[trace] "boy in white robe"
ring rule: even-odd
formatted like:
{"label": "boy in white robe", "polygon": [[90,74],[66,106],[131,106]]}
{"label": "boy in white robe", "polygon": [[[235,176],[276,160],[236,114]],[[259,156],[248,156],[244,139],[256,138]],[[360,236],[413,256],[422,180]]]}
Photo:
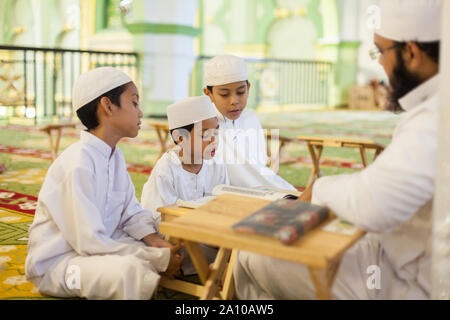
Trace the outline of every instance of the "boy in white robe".
{"label": "boy in white robe", "polygon": [[264,133],[260,121],[252,111],[245,109],[250,87],[246,65],[243,59],[232,55],[219,55],[210,60],[205,64],[204,79],[206,86],[203,91],[211,100],[215,106],[220,126],[220,145],[217,152],[218,158],[226,164],[231,185],[246,187],[270,186],[281,189],[295,190],[294,187],[267,167],[267,148]]}
{"label": "boy in white robe", "polygon": [[76,81],[73,92],[73,104],[78,116],[87,129],[81,132],[80,141],[68,147],[51,165],[39,194],[35,217],[29,232],[28,253],[25,266],[27,278],[44,294],[60,297],[82,297],[90,299],[150,299],[155,292],[162,272],[172,277],[178,275],[184,256],[178,253],[182,246],[173,246],[158,235],[158,229],[151,212],[144,210],[136,199],[134,187],[127,171],[123,153],[115,146],[122,137],[136,137],[140,128],[140,120],[142,116],[137,88],[129,77],[120,70],[109,67],[102,67],[84,73]]}
{"label": "boy in white robe", "polygon": [[[207,96],[186,98],[175,103],[167,108],[167,114],[171,136],[177,145],[162,156],[156,164],[143,188],[141,200],[143,207],[152,211],[156,221],[160,222],[161,216],[157,209],[164,206],[175,204],[178,199],[188,201],[210,196],[214,187],[220,184],[229,184],[226,168],[224,164],[217,163],[214,156],[218,145],[217,136],[219,126],[215,109]],[[188,256],[182,269],[185,275],[196,273],[196,272]],[[217,250],[203,245],[207,259],[211,262],[215,256]]]}

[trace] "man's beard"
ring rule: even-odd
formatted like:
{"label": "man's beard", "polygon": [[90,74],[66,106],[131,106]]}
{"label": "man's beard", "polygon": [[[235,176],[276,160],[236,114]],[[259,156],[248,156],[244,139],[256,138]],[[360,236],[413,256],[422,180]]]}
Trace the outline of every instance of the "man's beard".
{"label": "man's beard", "polygon": [[397,64],[394,68],[392,77],[389,77],[390,88],[389,89],[387,110],[392,111],[397,113],[404,111],[398,100],[404,96],[423,82],[418,75],[412,73],[407,70],[402,56],[401,55],[401,51],[396,51],[397,57]]}

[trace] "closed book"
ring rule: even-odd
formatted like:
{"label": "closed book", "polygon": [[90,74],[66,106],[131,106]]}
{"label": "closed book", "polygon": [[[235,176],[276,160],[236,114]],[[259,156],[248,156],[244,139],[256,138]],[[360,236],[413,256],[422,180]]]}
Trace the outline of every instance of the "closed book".
{"label": "closed book", "polygon": [[304,202],[288,199],[280,199],[270,203],[266,206],[240,221],[232,226],[232,229],[238,232],[262,234],[280,239],[283,244],[291,244],[296,241],[299,237],[315,227],[328,218],[329,214],[329,208]]}

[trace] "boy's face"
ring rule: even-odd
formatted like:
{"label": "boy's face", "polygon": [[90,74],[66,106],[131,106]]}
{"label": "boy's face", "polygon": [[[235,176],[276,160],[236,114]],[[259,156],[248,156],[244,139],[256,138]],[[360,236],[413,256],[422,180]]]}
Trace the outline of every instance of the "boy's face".
{"label": "boy's face", "polygon": [[117,129],[118,133],[121,137],[128,137],[133,138],[137,136],[140,129],[141,122],[140,120],[143,116],[142,110],[139,105],[139,96],[138,91],[134,83],[129,83],[126,89],[120,97],[120,107],[113,105],[114,111],[112,119],[112,125]]}
{"label": "boy's face", "polygon": [[204,93],[209,96],[211,100],[215,105],[219,112],[226,117],[231,120],[235,120],[239,118],[242,112],[246,106],[250,87],[250,83],[247,84],[247,81],[241,81],[237,82],[231,83],[224,85],[214,86],[211,93],[207,88],[204,89]]}
{"label": "boy's face", "polygon": [[218,146],[218,132],[219,126],[217,118],[214,117],[195,124],[193,129],[189,133],[189,138],[186,140],[184,134],[179,137],[176,141],[183,147],[183,163],[188,164],[200,164],[203,159],[207,160],[214,157]]}

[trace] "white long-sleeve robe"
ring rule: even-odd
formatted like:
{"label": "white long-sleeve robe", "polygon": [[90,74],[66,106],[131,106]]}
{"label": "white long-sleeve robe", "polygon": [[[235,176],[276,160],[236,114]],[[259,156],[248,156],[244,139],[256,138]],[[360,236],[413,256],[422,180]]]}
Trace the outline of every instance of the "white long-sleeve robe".
{"label": "white long-sleeve robe", "polygon": [[220,127],[219,132],[219,146],[217,152],[216,157],[226,164],[231,186],[232,185],[251,188],[261,186],[269,186],[281,189],[296,190],[294,187],[266,166],[267,162],[267,152],[265,136],[260,122],[256,115],[250,110],[244,110],[239,118],[235,120],[231,120],[222,115],[216,108],[218,118]]}
{"label": "white long-sleeve robe", "polygon": [[[26,276],[36,284],[41,292],[58,296],[83,296],[89,298],[131,298],[138,299],[151,297],[159,281],[158,273],[166,270],[170,257],[169,248],[160,249],[145,246],[141,240],[144,236],[157,232],[157,226],[150,212],[142,208],[135,196],[134,187],[128,173],[122,152],[117,148],[113,151],[105,142],[90,133],[83,131],[79,141],[66,149],[55,161],[49,169],[38,197],[38,205],[33,223],[29,230],[28,254],[26,261]],[[109,279],[117,283],[107,283],[91,288],[100,278],[102,273],[107,276],[113,265],[104,270],[82,258],[102,261],[102,256],[111,263],[123,266],[121,277]],[[71,291],[64,282],[67,267],[72,259],[78,259],[82,274],[80,290]],[[132,274],[141,275],[148,280],[134,279]],[[122,291],[116,290],[118,286],[123,286]]]}
{"label": "white long-sleeve robe", "polygon": [[[394,299],[420,299],[429,297],[431,281],[430,267],[431,261],[431,206],[435,188],[436,169],[438,99],[439,76],[435,75],[399,100],[406,112],[394,131],[392,142],[372,164],[358,173],[324,177],[317,180],[313,189],[312,202],[328,206],[340,217],[369,232],[365,237],[354,246],[344,255],[333,289],[334,296],[338,298],[367,299],[371,298]],[[240,298],[258,297],[293,298],[314,297],[313,288],[304,267],[289,263],[253,255],[246,253],[242,253],[237,271],[236,282]],[[381,288],[377,289],[370,288],[365,284],[369,276],[367,268],[374,264],[380,268]],[[265,271],[271,268],[282,270],[281,275],[266,275]]]}
{"label": "white long-sleeve robe", "polygon": [[214,187],[220,184],[229,184],[226,166],[218,163],[214,158],[207,160],[203,160],[203,164],[201,170],[196,174],[187,171],[182,168],[180,159],[174,150],[168,150],[158,161],[152,171],[148,180],[144,185],[141,197],[141,201],[143,208],[150,210],[153,214],[158,226],[161,220],[160,213],[156,211],[160,207],[175,204],[178,199],[187,201],[194,200],[211,195]]}
{"label": "white long-sleeve robe", "polygon": [[[183,169],[180,159],[174,150],[170,150],[161,157],[153,169],[148,180],[144,185],[141,198],[142,206],[147,209],[153,212],[154,218],[158,226],[161,220],[161,216],[157,209],[164,206],[175,204],[178,199],[187,201],[194,200],[211,195],[214,187],[220,184],[229,184],[229,181],[225,165],[217,163],[215,159],[203,160],[203,164],[201,169],[197,174],[191,173]],[[183,266],[183,274],[194,274],[195,270],[188,256]],[[212,262],[217,251],[212,249],[204,245],[204,250],[208,260]]]}

